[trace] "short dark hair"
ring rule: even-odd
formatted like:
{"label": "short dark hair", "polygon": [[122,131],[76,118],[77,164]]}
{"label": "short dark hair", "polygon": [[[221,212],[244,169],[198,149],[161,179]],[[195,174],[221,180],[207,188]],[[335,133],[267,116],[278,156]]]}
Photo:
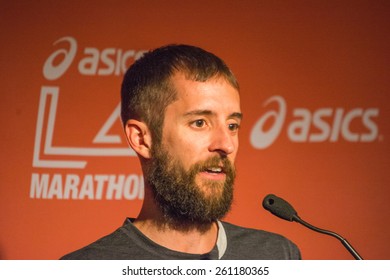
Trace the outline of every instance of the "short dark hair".
{"label": "short dark hair", "polygon": [[198,47],[186,45],[167,45],[148,52],[146,53],[131,66],[124,75],[121,91],[121,116],[124,127],[128,119],[134,119],[145,122],[151,131],[152,139],[158,143],[161,141],[162,129],[166,107],[177,98],[175,90],[171,83],[171,77],[178,72],[182,72],[190,80],[199,81],[203,82],[215,77],[222,77],[239,91],[239,86],[237,81],[232,72],[222,60],[213,54]]}

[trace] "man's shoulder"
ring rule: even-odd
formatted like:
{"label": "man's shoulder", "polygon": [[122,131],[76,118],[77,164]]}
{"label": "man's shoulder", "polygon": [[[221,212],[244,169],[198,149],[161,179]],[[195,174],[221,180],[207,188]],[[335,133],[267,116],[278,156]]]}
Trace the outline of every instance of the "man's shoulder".
{"label": "man's shoulder", "polygon": [[129,252],[136,253],[139,249],[139,247],[132,237],[131,223],[125,222],[125,224],[120,227],[113,232],[105,236],[82,248],[68,254],[67,254],[60,259],[65,260],[96,260],[103,259],[101,260],[110,259],[129,259]]}
{"label": "man's shoulder", "polygon": [[227,222],[222,222],[226,233],[228,244],[228,248],[226,253],[228,258],[251,259],[300,259],[301,257],[299,249],[292,241],[281,235],[267,231],[235,225]]}

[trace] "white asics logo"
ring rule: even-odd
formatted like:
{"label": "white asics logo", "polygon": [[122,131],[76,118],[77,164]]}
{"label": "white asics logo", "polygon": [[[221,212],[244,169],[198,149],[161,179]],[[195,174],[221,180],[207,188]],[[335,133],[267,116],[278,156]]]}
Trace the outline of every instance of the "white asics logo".
{"label": "white asics logo", "polygon": [[[57,44],[64,41],[69,43],[69,49],[59,49],[50,55],[46,61],[43,68],[43,74],[45,78],[49,80],[53,80],[57,79],[63,75],[67,70],[73,61],[77,51],[77,43],[75,39],[71,37],[64,37],[54,42],[53,46]],[[59,57],[63,57],[63,60],[57,65],[54,64],[55,60],[59,58]]]}
{"label": "white asics logo", "polygon": [[[292,111],[292,119],[287,125],[287,137],[292,142],[308,142],[312,143],[317,142],[337,142],[341,138],[348,142],[372,142],[378,139],[378,127],[375,120],[379,115],[379,108],[354,108],[350,110],[346,110],[343,108],[320,108],[314,111],[304,108],[294,108]],[[250,134],[250,142],[253,147],[257,149],[265,149],[274,143],[280,134],[286,119],[287,107],[286,103],[283,97],[279,96],[273,96],[264,102],[264,106],[268,106],[271,102],[278,104],[278,110],[271,110],[263,114],[256,122]],[[265,130],[265,124],[269,125],[273,118],[273,122],[270,129]]]}
{"label": "white asics logo", "polygon": [[[267,112],[260,118],[258,120],[252,130],[250,137],[250,141],[253,147],[260,149],[264,149],[270,146],[276,139],[280,133],[285,119],[286,113],[286,104],[283,98],[279,96],[273,96],[263,103],[266,107],[269,103],[276,102],[279,107],[279,111],[272,110]],[[274,118],[274,123],[272,127],[268,131],[264,131],[264,125],[269,118]]]}
{"label": "white asics logo", "polygon": [[[113,75],[118,76],[124,74],[129,66],[136,60],[142,56],[145,50],[138,50],[130,49],[126,50],[119,48],[108,48],[100,49],[93,47],[80,47],[80,59],[76,63],[79,74],[86,76],[106,76]],[[56,80],[63,76],[73,62],[78,50],[78,45],[75,38],[67,36],[59,39],[52,45],[56,45],[63,42],[68,43],[68,47],[61,48],[53,52],[47,59],[43,67],[43,75],[48,80]]]}

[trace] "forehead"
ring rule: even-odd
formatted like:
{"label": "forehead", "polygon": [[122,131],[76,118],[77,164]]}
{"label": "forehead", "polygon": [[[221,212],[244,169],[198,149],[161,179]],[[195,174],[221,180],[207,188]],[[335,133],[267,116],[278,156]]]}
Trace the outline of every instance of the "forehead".
{"label": "forehead", "polygon": [[204,82],[196,81],[189,79],[182,73],[177,73],[171,78],[172,85],[176,93],[176,101],[170,105],[180,105],[187,108],[202,107],[201,109],[208,109],[210,110],[224,107],[225,109],[240,112],[240,99],[238,90],[231,85],[224,77],[214,77]]}

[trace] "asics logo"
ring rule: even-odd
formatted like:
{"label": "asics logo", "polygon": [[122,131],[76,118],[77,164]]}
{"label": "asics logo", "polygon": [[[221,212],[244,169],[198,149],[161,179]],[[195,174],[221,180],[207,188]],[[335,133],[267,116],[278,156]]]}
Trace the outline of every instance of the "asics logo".
{"label": "asics logo", "polygon": [[280,96],[272,96],[264,102],[263,107],[267,107],[272,103],[276,104],[278,109],[265,112],[256,122],[253,127],[250,136],[250,143],[256,149],[265,149],[272,145],[278,138],[282,132],[284,127],[287,127],[285,132],[288,139],[292,142],[304,143],[305,142],[313,143],[317,142],[339,142],[341,139],[347,142],[372,142],[378,139],[379,131],[377,123],[377,119],[379,116],[379,108],[355,108],[348,110],[341,108],[322,108],[312,111],[306,108],[295,108],[291,110],[290,114],[287,119],[287,105],[285,99]]}
{"label": "asics logo", "polygon": [[[279,135],[283,126],[285,120],[286,114],[286,104],[284,99],[280,96],[273,96],[263,103],[265,107],[271,103],[277,103],[279,110],[271,110],[267,112],[261,117],[258,120],[252,130],[250,136],[250,141],[253,147],[257,149],[264,149],[270,146],[276,139]],[[274,121],[273,125],[267,132],[264,128],[266,122],[271,119],[275,120]]]}
{"label": "asics logo", "polygon": [[[43,69],[43,74],[46,79],[51,80],[55,80],[62,76],[68,69],[72,63],[77,51],[77,43],[75,39],[71,37],[64,37],[54,42],[53,46],[58,44],[62,42],[66,42],[70,45],[68,49],[62,48],[57,50],[49,56],[44,64]],[[59,58],[63,60],[56,66],[54,62]]]}
{"label": "asics logo", "polygon": [[[105,76],[114,75],[118,76],[124,74],[129,66],[136,60],[142,56],[145,51],[132,49],[128,50],[124,50],[119,48],[110,48],[100,49],[92,47],[87,47],[81,50],[81,59],[77,63],[77,69],[80,74],[86,76]],[[43,67],[43,76],[48,80],[56,80],[63,76],[73,63],[78,50],[78,44],[75,38],[67,36],[59,39],[53,43],[54,46],[61,45],[62,47],[53,52],[47,59]]]}

